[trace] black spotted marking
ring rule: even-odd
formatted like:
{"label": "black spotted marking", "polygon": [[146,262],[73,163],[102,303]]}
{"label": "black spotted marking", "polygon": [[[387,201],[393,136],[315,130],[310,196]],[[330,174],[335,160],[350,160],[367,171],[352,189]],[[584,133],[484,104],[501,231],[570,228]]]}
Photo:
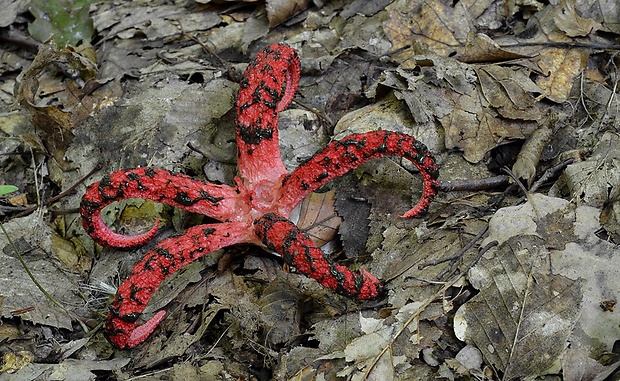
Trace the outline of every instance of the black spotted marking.
{"label": "black spotted marking", "polygon": [[332,166],[333,162],[331,158],[327,156],[326,156],[320,161],[320,165],[326,168],[330,168]]}
{"label": "black spotted marking", "polygon": [[192,250],[189,254],[190,260],[192,260],[192,261],[196,258],[201,255],[201,253],[205,251],[206,250],[202,247],[197,248],[199,249]]}
{"label": "black spotted marking", "polygon": [[145,305],[144,304],[139,298],[138,300],[137,293],[143,290],[142,289],[142,288],[137,287],[134,283],[133,285],[132,283],[131,288],[129,295],[129,299],[141,305]]}
{"label": "black spotted marking", "polygon": [[[168,265],[167,266],[159,262],[157,263],[160,269],[162,276],[165,278],[174,271],[174,262]],[[172,272],[171,270],[172,268]]]}
{"label": "black spotted marking", "polygon": [[[102,201],[106,204],[116,200],[124,198],[124,192],[122,186],[116,187],[112,185],[109,175],[105,175],[99,183],[97,188],[101,197]],[[107,191],[113,191],[113,193],[109,195]]]}
{"label": "black spotted marking", "polygon": [[138,312],[134,312],[129,314],[123,315],[117,315],[118,318],[124,321],[130,323],[136,323],[142,314]]}
{"label": "black spotted marking", "polygon": [[191,206],[197,202],[200,201],[200,198],[192,199],[189,196],[186,192],[178,191],[173,200],[179,204],[185,206]]}
{"label": "black spotted marking", "polygon": [[239,125],[239,136],[246,144],[251,145],[258,145],[264,138],[269,140],[273,139],[273,127],[265,128],[255,127],[250,127]]}
{"label": "black spotted marking", "polygon": [[[101,207],[101,204],[97,202],[91,201],[93,200],[82,199],[81,206],[82,210],[89,216],[93,214],[99,211]],[[88,220],[90,226],[93,220],[89,217]]]}
{"label": "black spotted marking", "polygon": [[388,149],[387,142],[390,135],[389,133],[386,133],[383,138],[383,143],[377,148],[377,152],[380,153],[384,153],[388,151]]}
{"label": "black spotted marking", "polygon": [[214,205],[215,206],[217,206],[219,203],[221,201],[225,198],[223,197],[216,197],[211,195],[206,191],[202,190],[200,191],[201,195],[201,198],[208,201]]}
{"label": "black spotted marking", "polygon": [[[279,91],[270,87],[263,85],[261,88],[267,92],[270,96],[272,100],[270,101],[265,97],[263,97],[263,103],[269,108],[275,110],[283,94],[281,90]],[[275,77],[274,80],[275,82]]]}
{"label": "black spotted marking", "polygon": [[127,173],[127,179],[137,182],[137,189],[142,191],[144,190],[148,190],[148,188],[144,186],[141,180],[141,176],[135,173],[131,172]]}
{"label": "black spotted marking", "polygon": [[323,181],[325,179],[329,177],[329,173],[327,172],[323,172],[317,176],[314,181],[319,183]]}
{"label": "black spotted marking", "polygon": [[143,269],[146,271],[153,271],[154,269],[153,265],[152,267],[152,262],[156,262],[157,260],[155,256],[151,256],[144,262]]}
{"label": "black spotted marking", "polygon": [[[178,256],[177,261],[180,263],[184,263],[185,261],[186,260],[183,252],[180,252]],[[176,268],[176,263],[175,266]]]}
{"label": "black spotted marking", "polygon": [[148,167],[145,172],[145,176],[152,178],[154,178],[159,172],[159,171],[151,167]]}
{"label": "black spotted marking", "polygon": [[161,257],[162,257],[174,262],[175,260],[175,256],[169,252],[170,251],[164,248],[158,247],[156,249],[155,247],[155,252]]}

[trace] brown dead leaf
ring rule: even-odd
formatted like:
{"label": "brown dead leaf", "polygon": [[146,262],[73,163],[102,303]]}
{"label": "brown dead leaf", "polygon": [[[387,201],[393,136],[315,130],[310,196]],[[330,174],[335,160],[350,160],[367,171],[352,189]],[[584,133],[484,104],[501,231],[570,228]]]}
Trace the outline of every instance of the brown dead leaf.
{"label": "brown dead leaf", "polygon": [[337,233],[342,220],[335,212],[335,191],[331,190],[324,193],[312,193],[304,199],[300,206],[297,224],[301,230],[305,231],[319,247],[324,245],[334,239]]}
{"label": "brown dead leaf", "polygon": [[387,7],[389,18],[383,25],[386,34],[392,43],[392,50],[399,52],[391,57],[399,62],[407,59],[411,55],[430,52],[443,56],[449,56],[462,62],[497,62],[511,60],[516,58],[531,57],[531,54],[501,46],[494,41],[487,35],[475,30],[478,25],[478,31],[483,24],[493,30],[494,24],[504,22],[520,12],[524,13],[531,8],[539,10],[542,5],[534,2],[525,2],[497,8],[492,0],[478,1],[458,2],[453,5],[445,2],[430,2],[422,0],[412,1],[397,1]]}
{"label": "brown dead leaf", "polygon": [[576,79],[582,72],[586,66],[589,53],[586,49],[575,48],[571,49],[553,48],[546,48],[540,52],[539,58],[535,60],[544,75],[537,78],[536,84],[545,91],[539,98],[545,97],[550,100],[557,103],[565,102],[569,97]]}
{"label": "brown dead leaf", "polygon": [[620,245],[620,201],[615,200],[606,205],[601,212],[600,217],[601,224],[613,242]]}
{"label": "brown dead leaf", "polygon": [[475,163],[480,161],[488,151],[500,144],[512,139],[523,139],[536,128],[537,123],[533,121],[510,120],[498,117],[490,110],[484,109],[477,94],[468,94],[462,95],[452,94],[452,99],[456,111],[440,120],[446,131],[446,148],[458,148],[463,150],[465,159],[470,162]]}
{"label": "brown dead leaf", "polygon": [[397,0],[387,7],[389,18],[383,25],[385,33],[392,43],[392,50],[400,52],[391,57],[398,61],[411,56],[411,49],[417,53],[433,52],[442,56],[448,56],[455,52],[460,47],[465,46],[468,36],[473,30],[472,19],[463,2],[452,4],[447,2],[418,0],[414,1],[402,0]]}
{"label": "brown dead leaf", "polygon": [[[395,95],[406,102],[410,112],[416,123],[413,134],[426,144],[433,151],[442,148],[436,125],[437,121],[443,126],[445,135],[445,148],[452,149],[457,148],[463,151],[465,159],[474,163],[480,161],[488,151],[505,142],[516,139],[524,139],[536,129],[538,122],[532,119],[538,118],[543,112],[537,108],[533,94],[541,90],[527,77],[527,70],[518,67],[508,68],[492,65],[479,69],[482,73],[479,84],[475,71],[470,66],[449,58],[445,58],[434,55],[420,55],[408,58],[396,72],[387,72],[381,84],[395,89]],[[376,104],[355,112],[356,118],[362,110],[371,110],[380,105],[383,109],[386,105]],[[383,129],[392,129],[389,125],[395,123],[380,124]],[[391,98],[387,97],[384,103],[389,104]],[[507,115],[496,115],[500,110]],[[339,124],[348,119],[346,115]]]}
{"label": "brown dead leaf", "polygon": [[522,147],[515,163],[512,168],[514,175],[518,178],[526,180],[529,188],[536,175],[536,170],[543,151],[549,142],[552,136],[552,130],[546,127],[541,127],[532,133],[531,135]]}
{"label": "brown dead leaf", "polygon": [[139,3],[127,2],[105,8],[95,14],[93,18],[95,28],[102,34],[106,40],[114,38],[131,39],[137,34],[143,34],[148,41],[179,34],[181,25],[185,32],[191,32],[209,29],[222,22],[221,17],[215,12],[190,12],[181,5],[163,4],[145,6]]}
{"label": "brown dead leaf", "polygon": [[335,188],[337,192],[336,206],[339,214],[343,219],[338,232],[345,254],[349,258],[355,258],[364,253],[369,232],[368,217],[370,213],[371,207],[360,191],[357,179],[353,176],[348,176],[335,182]]}
{"label": "brown dead leaf", "polygon": [[498,65],[485,65],[476,69],[482,93],[491,106],[495,108],[501,116],[509,119],[532,120],[540,120],[542,113],[536,106],[535,93],[542,94],[542,90],[528,77],[529,72],[525,68],[513,67],[506,67]]}
{"label": "brown dead leaf", "polygon": [[611,200],[617,199],[620,195],[620,135],[614,132],[605,132],[601,138],[588,160],[573,164],[568,166],[555,187],[559,191],[567,195],[578,204],[584,204],[596,207],[602,207]]}
{"label": "brown dead leaf", "polygon": [[51,243],[57,259],[61,261],[66,270],[78,274],[86,274],[90,269],[92,265],[92,257],[85,251],[81,242],[76,236],[71,239],[65,239],[53,231],[51,238]]}
{"label": "brown dead leaf", "polygon": [[[17,219],[3,223],[8,235],[21,254],[30,272],[44,289],[66,305],[77,306],[83,306],[84,300],[75,292],[80,281],[80,276],[65,271],[55,258],[48,254],[54,252],[52,233],[40,214],[34,213],[26,217]],[[20,315],[20,319],[37,324],[70,330],[73,329],[71,318],[67,312],[60,308],[45,296],[29,276],[14,252],[5,235],[0,236],[0,260],[2,264],[0,275],[0,303],[0,312],[3,318],[13,318],[11,311],[20,310],[34,306],[34,309]],[[85,311],[78,308],[74,312],[79,314]]]}
{"label": "brown dead leaf", "polygon": [[20,351],[16,352],[8,352],[3,355],[2,360],[2,365],[0,368],[0,374],[4,373],[7,374],[12,374],[18,371],[27,365],[32,363],[35,359],[33,354],[27,351]]}
{"label": "brown dead leaf", "polygon": [[581,304],[581,281],[546,273],[543,258],[546,254],[541,237],[524,235],[511,238],[491,254],[487,254],[470,273],[470,282],[481,292],[458,310],[455,319],[455,331],[460,339],[473,344],[482,351],[484,357],[497,369],[503,372],[506,380],[530,378],[545,374],[561,356],[567,345],[567,341],[578,318]]}
{"label": "brown dead leaf", "polygon": [[269,21],[269,26],[272,28],[280,24],[308,8],[311,3],[311,0],[267,0],[266,3],[267,16]]}
{"label": "brown dead leaf", "polygon": [[586,36],[602,28],[601,24],[591,18],[582,18],[577,12],[575,8],[575,0],[562,0],[558,6],[557,12],[554,18],[555,23],[558,28],[565,32],[568,36],[573,37]]}
{"label": "brown dead leaf", "polygon": [[620,282],[616,270],[619,266],[616,245],[598,238],[596,232],[600,230],[599,210],[591,207],[579,206],[562,199],[535,194],[528,195],[528,202],[520,206],[503,208],[497,211],[489,222],[488,236],[482,244],[495,240],[501,243],[520,237],[539,237],[549,252],[539,272],[546,268],[564,277],[585,282],[582,288],[582,294],[565,297],[581,303],[578,322],[578,329],[574,330],[570,338],[571,344],[577,346],[582,345],[587,346],[591,357],[596,358],[611,350],[620,333],[620,329],[614,314],[605,311],[599,306],[602,300],[615,299],[615,290],[620,289]]}
{"label": "brown dead leaf", "polygon": [[518,52],[514,52],[510,49],[501,46],[483,33],[477,33],[469,38],[468,37],[465,47],[451,57],[460,61],[460,62],[473,63],[481,63],[502,62],[527,57],[529,56]]}
{"label": "brown dead leaf", "polygon": [[[54,42],[51,41],[45,44],[41,44],[37,55],[29,68],[24,71],[22,79],[16,90],[16,98],[30,113],[34,123],[38,128],[38,132],[45,147],[61,166],[66,166],[65,153],[73,139],[73,128],[80,122],[87,118],[94,109],[98,107],[99,100],[89,95],[100,85],[94,79],[96,72],[96,67],[94,63],[71,49],[58,49]],[[80,77],[74,79],[85,83],[80,88],[71,80],[63,84],[56,78],[51,79],[49,69],[53,66],[60,67],[69,73],[79,73]],[[54,99],[40,97],[46,94],[53,94]],[[49,103],[55,100],[61,103],[50,107]],[[48,78],[51,82],[44,82],[43,78]],[[44,85],[51,86],[51,90]]]}
{"label": "brown dead leaf", "polygon": [[270,284],[263,292],[257,303],[260,308],[260,313],[262,336],[267,344],[270,348],[279,347],[293,340],[301,333],[300,324],[301,315],[300,304],[301,302],[299,293],[287,283],[280,280],[276,280]]}

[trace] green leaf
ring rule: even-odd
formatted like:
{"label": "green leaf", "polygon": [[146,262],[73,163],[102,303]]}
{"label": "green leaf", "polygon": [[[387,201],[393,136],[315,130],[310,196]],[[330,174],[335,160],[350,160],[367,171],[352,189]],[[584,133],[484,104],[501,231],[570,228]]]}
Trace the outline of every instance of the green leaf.
{"label": "green leaf", "polygon": [[81,43],[89,43],[95,32],[92,19],[89,15],[89,5],[101,0],[31,0],[29,10],[35,17],[35,21],[30,24],[28,29],[30,34],[36,39],[43,42],[47,40],[51,37],[60,47],[65,47],[69,45],[75,46]]}
{"label": "green leaf", "polygon": [[3,195],[8,194],[14,192],[18,190],[18,187],[11,185],[0,185],[0,195]]}

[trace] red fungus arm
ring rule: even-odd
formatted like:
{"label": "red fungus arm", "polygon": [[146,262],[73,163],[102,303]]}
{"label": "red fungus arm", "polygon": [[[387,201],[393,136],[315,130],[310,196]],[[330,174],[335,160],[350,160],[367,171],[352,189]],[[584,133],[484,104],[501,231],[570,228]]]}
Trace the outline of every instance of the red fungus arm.
{"label": "red fungus arm", "polygon": [[152,319],[138,326],[138,319],[153,295],[163,281],[184,266],[207,254],[224,247],[243,242],[249,242],[251,233],[247,227],[241,227],[236,223],[218,223],[194,226],[181,235],[163,240],[136,265],[129,276],[120,286],[110,308],[110,312],[107,317],[105,335],[110,342],[121,349],[134,347],[145,340],[155,329],[159,323],[164,318],[165,312],[160,310]]}
{"label": "red fungus arm", "polygon": [[148,232],[133,236],[127,236],[113,232],[103,221],[101,217],[101,210],[111,203],[125,199],[134,198],[148,199],[156,202],[168,204],[188,211],[207,215],[219,220],[226,220],[235,213],[237,192],[230,186],[205,183],[185,175],[164,170],[147,167],[118,171],[106,176],[100,181],[90,185],[82,199],[80,209],[83,226],[91,237],[98,243],[108,246],[128,248],[140,246],[150,240],[157,232],[157,222]]}
{"label": "red fungus arm", "polygon": [[266,182],[279,181],[287,172],[282,162],[279,146],[278,135],[278,114],[288,106],[292,100],[298,84],[300,72],[300,64],[296,51],[288,46],[276,43],[258,53],[256,57],[248,66],[241,82],[236,105],[238,115],[236,119],[237,131],[238,164],[240,174],[248,188]]}
{"label": "red fungus arm", "polygon": [[334,262],[321,251],[312,241],[308,235],[300,230],[297,226],[290,221],[273,213],[269,213],[254,221],[255,234],[267,248],[280,254],[287,263],[293,266],[301,273],[316,280],[325,287],[346,296],[364,300],[377,297],[383,288],[380,281],[374,276],[365,270],[354,272],[345,267]]}
{"label": "red fungus arm", "polygon": [[298,167],[283,180],[281,198],[276,202],[282,215],[288,215],[301,200],[316,189],[334,179],[363,164],[369,160],[385,156],[401,156],[410,160],[418,169],[424,181],[422,195],[417,204],[400,217],[407,218],[414,217],[426,209],[431,202],[437,192],[438,183],[437,179],[439,174],[434,158],[425,145],[409,135],[387,131],[375,131],[371,132],[350,135],[340,140],[331,142],[309,160]]}

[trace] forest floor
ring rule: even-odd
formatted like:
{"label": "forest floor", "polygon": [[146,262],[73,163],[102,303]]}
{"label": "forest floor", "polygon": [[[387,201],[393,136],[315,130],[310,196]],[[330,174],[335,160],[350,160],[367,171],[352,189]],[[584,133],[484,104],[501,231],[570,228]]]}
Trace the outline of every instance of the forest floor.
{"label": "forest floor", "polygon": [[[507,1],[303,0],[243,1],[7,0],[0,18],[0,283],[0,348],[3,355],[0,380],[431,380],[618,380],[620,325],[615,305],[619,297],[620,192],[619,71],[620,6],[613,0]],[[428,147],[439,166],[439,192],[426,214],[409,220],[398,217],[418,201],[423,185],[419,174],[407,159],[385,158],[370,161],[305,199],[295,221],[331,258],[353,269],[365,269],[383,281],[386,292],[374,300],[360,301],[334,294],[263,248],[251,245],[228,246],[188,265],[167,280],[148,305],[144,318],[163,308],[167,316],[148,339],[131,350],[116,350],[104,337],[104,324],[113,295],[136,263],[165,238],[207,221],[206,217],[137,198],[112,204],[104,211],[105,224],[128,236],[148,229],[157,218],[161,229],[153,241],[127,252],[94,243],[82,226],[78,207],[88,185],[119,169],[150,166],[180,172],[205,181],[234,185],[237,173],[234,105],[243,71],[259,51],[277,41],[296,49],[301,62],[301,79],[292,104],[279,114],[279,139],[283,162],[290,172],[331,141],[355,133],[388,130],[411,135]]]}

